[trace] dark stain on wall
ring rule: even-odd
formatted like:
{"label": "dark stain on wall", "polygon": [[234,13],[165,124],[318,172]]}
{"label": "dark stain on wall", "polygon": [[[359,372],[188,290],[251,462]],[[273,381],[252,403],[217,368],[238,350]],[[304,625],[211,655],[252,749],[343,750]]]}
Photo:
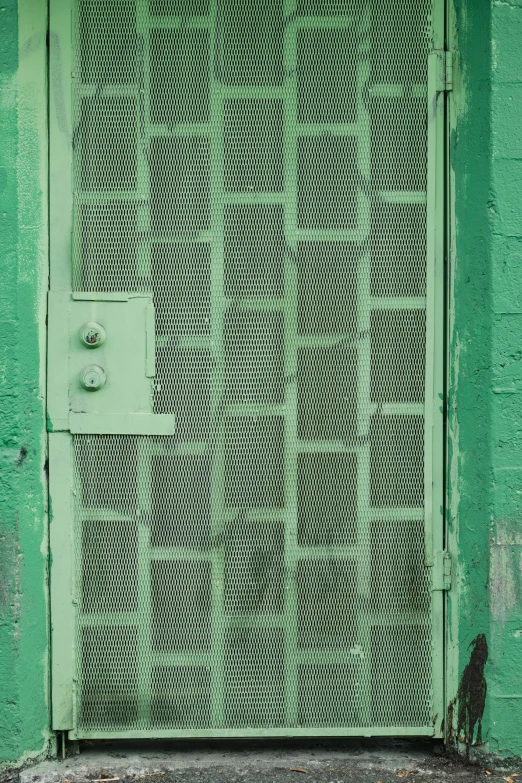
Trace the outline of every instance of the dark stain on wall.
{"label": "dark stain on wall", "polygon": [[22,446],[19,451],[19,455],[16,461],[16,465],[19,469],[22,466],[26,458],[28,453],[27,449],[23,446]]}
{"label": "dark stain on wall", "polygon": [[446,744],[450,750],[455,749],[456,745],[455,734],[454,717],[456,698],[454,698],[449,704],[447,708],[447,713],[446,720],[441,726],[441,733],[445,728],[445,736]]}
{"label": "dark stain on wall", "polygon": [[464,669],[458,692],[458,724],[457,728],[459,739],[468,745],[473,744],[476,730],[476,744],[482,744],[482,718],[485,706],[487,690],[487,685],[484,675],[484,669],[488,656],[488,645],[484,634],[480,634],[469,644],[472,649],[469,662]]}

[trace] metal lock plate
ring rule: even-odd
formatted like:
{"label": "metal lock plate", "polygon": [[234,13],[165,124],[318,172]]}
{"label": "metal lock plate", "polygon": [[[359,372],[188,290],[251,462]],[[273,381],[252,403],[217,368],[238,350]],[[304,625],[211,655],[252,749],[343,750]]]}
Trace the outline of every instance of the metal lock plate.
{"label": "metal lock plate", "polygon": [[64,291],[54,291],[49,296],[49,429],[76,432],[146,434],[174,434],[174,417],[170,415],[158,415],[153,413],[153,380],[155,373],[155,328],[154,309],[151,297],[146,295],[120,294],[72,293]]}

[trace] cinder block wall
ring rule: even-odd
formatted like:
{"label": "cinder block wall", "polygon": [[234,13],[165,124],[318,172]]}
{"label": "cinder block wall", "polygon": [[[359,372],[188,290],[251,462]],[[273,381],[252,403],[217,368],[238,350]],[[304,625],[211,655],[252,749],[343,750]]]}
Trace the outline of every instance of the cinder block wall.
{"label": "cinder block wall", "polygon": [[45,345],[45,294],[47,286],[46,37],[47,8],[44,0],[4,0],[0,12],[0,766],[14,763],[46,751],[49,743],[48,714],[48,665],[47,546],[44,369]]}
{"label": "cinder block wall", "polygon": [[492,5],[491,48],[491,190],[487,204],[491,242],[491,380],[489,391],[492,436],[490,444],[492,471],[489,588],[490,606],[488,699],[490,703],[490,750],[497,753],[522,755],[522,2],[498,2]]}
{"label": "cinder block wall", "polygon": [[449,737],[463,750],[477,742],[470,755],[522,756],[522,2],[518,0],[455,0],[452,46],[458,51],[450,144],[454,206],[449,325],[448,476],[448,519],[450,544],[457,552],[457,579],[448,604],[448,673],[447,684]]}

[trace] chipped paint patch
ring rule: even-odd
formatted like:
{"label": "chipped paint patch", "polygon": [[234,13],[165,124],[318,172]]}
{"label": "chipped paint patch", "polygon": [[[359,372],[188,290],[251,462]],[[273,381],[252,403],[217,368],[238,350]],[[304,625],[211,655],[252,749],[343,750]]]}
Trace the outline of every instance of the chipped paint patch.
{"label": "chipped paint patch", "polygon": [[0,618],[6,619],[10,615],[18,618],[20,611],[20,573],[19,564],[20,550],[18,530],[18,524],[9,529],[0,529]]}
{"label": "chipped paint patch", "polygon": [[490,553],[490,608],[493,622],[505,622],[508,613],[517,603],[518,583],[513,572],[512,553],[508,547],[500,546],[493,544]]}

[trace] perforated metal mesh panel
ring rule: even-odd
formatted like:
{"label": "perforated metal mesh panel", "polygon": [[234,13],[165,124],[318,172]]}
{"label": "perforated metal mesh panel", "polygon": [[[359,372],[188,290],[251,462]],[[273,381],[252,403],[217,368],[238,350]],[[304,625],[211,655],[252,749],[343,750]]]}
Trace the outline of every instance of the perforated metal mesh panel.
{"label": "perforated metal mesh panel", "polygon": [[427,55],[431,47],[431,0],[78,0],[75,10],[73,282],[76,290],[152,292],[157,314],[156,413],[175,412],[178,432],[175,437],[75,436],[75,513],[78,587],[76,732],[195,731],[326,729],[427,727],[432,719],[430,576],[424,565],[424,427],[426,336]]}

